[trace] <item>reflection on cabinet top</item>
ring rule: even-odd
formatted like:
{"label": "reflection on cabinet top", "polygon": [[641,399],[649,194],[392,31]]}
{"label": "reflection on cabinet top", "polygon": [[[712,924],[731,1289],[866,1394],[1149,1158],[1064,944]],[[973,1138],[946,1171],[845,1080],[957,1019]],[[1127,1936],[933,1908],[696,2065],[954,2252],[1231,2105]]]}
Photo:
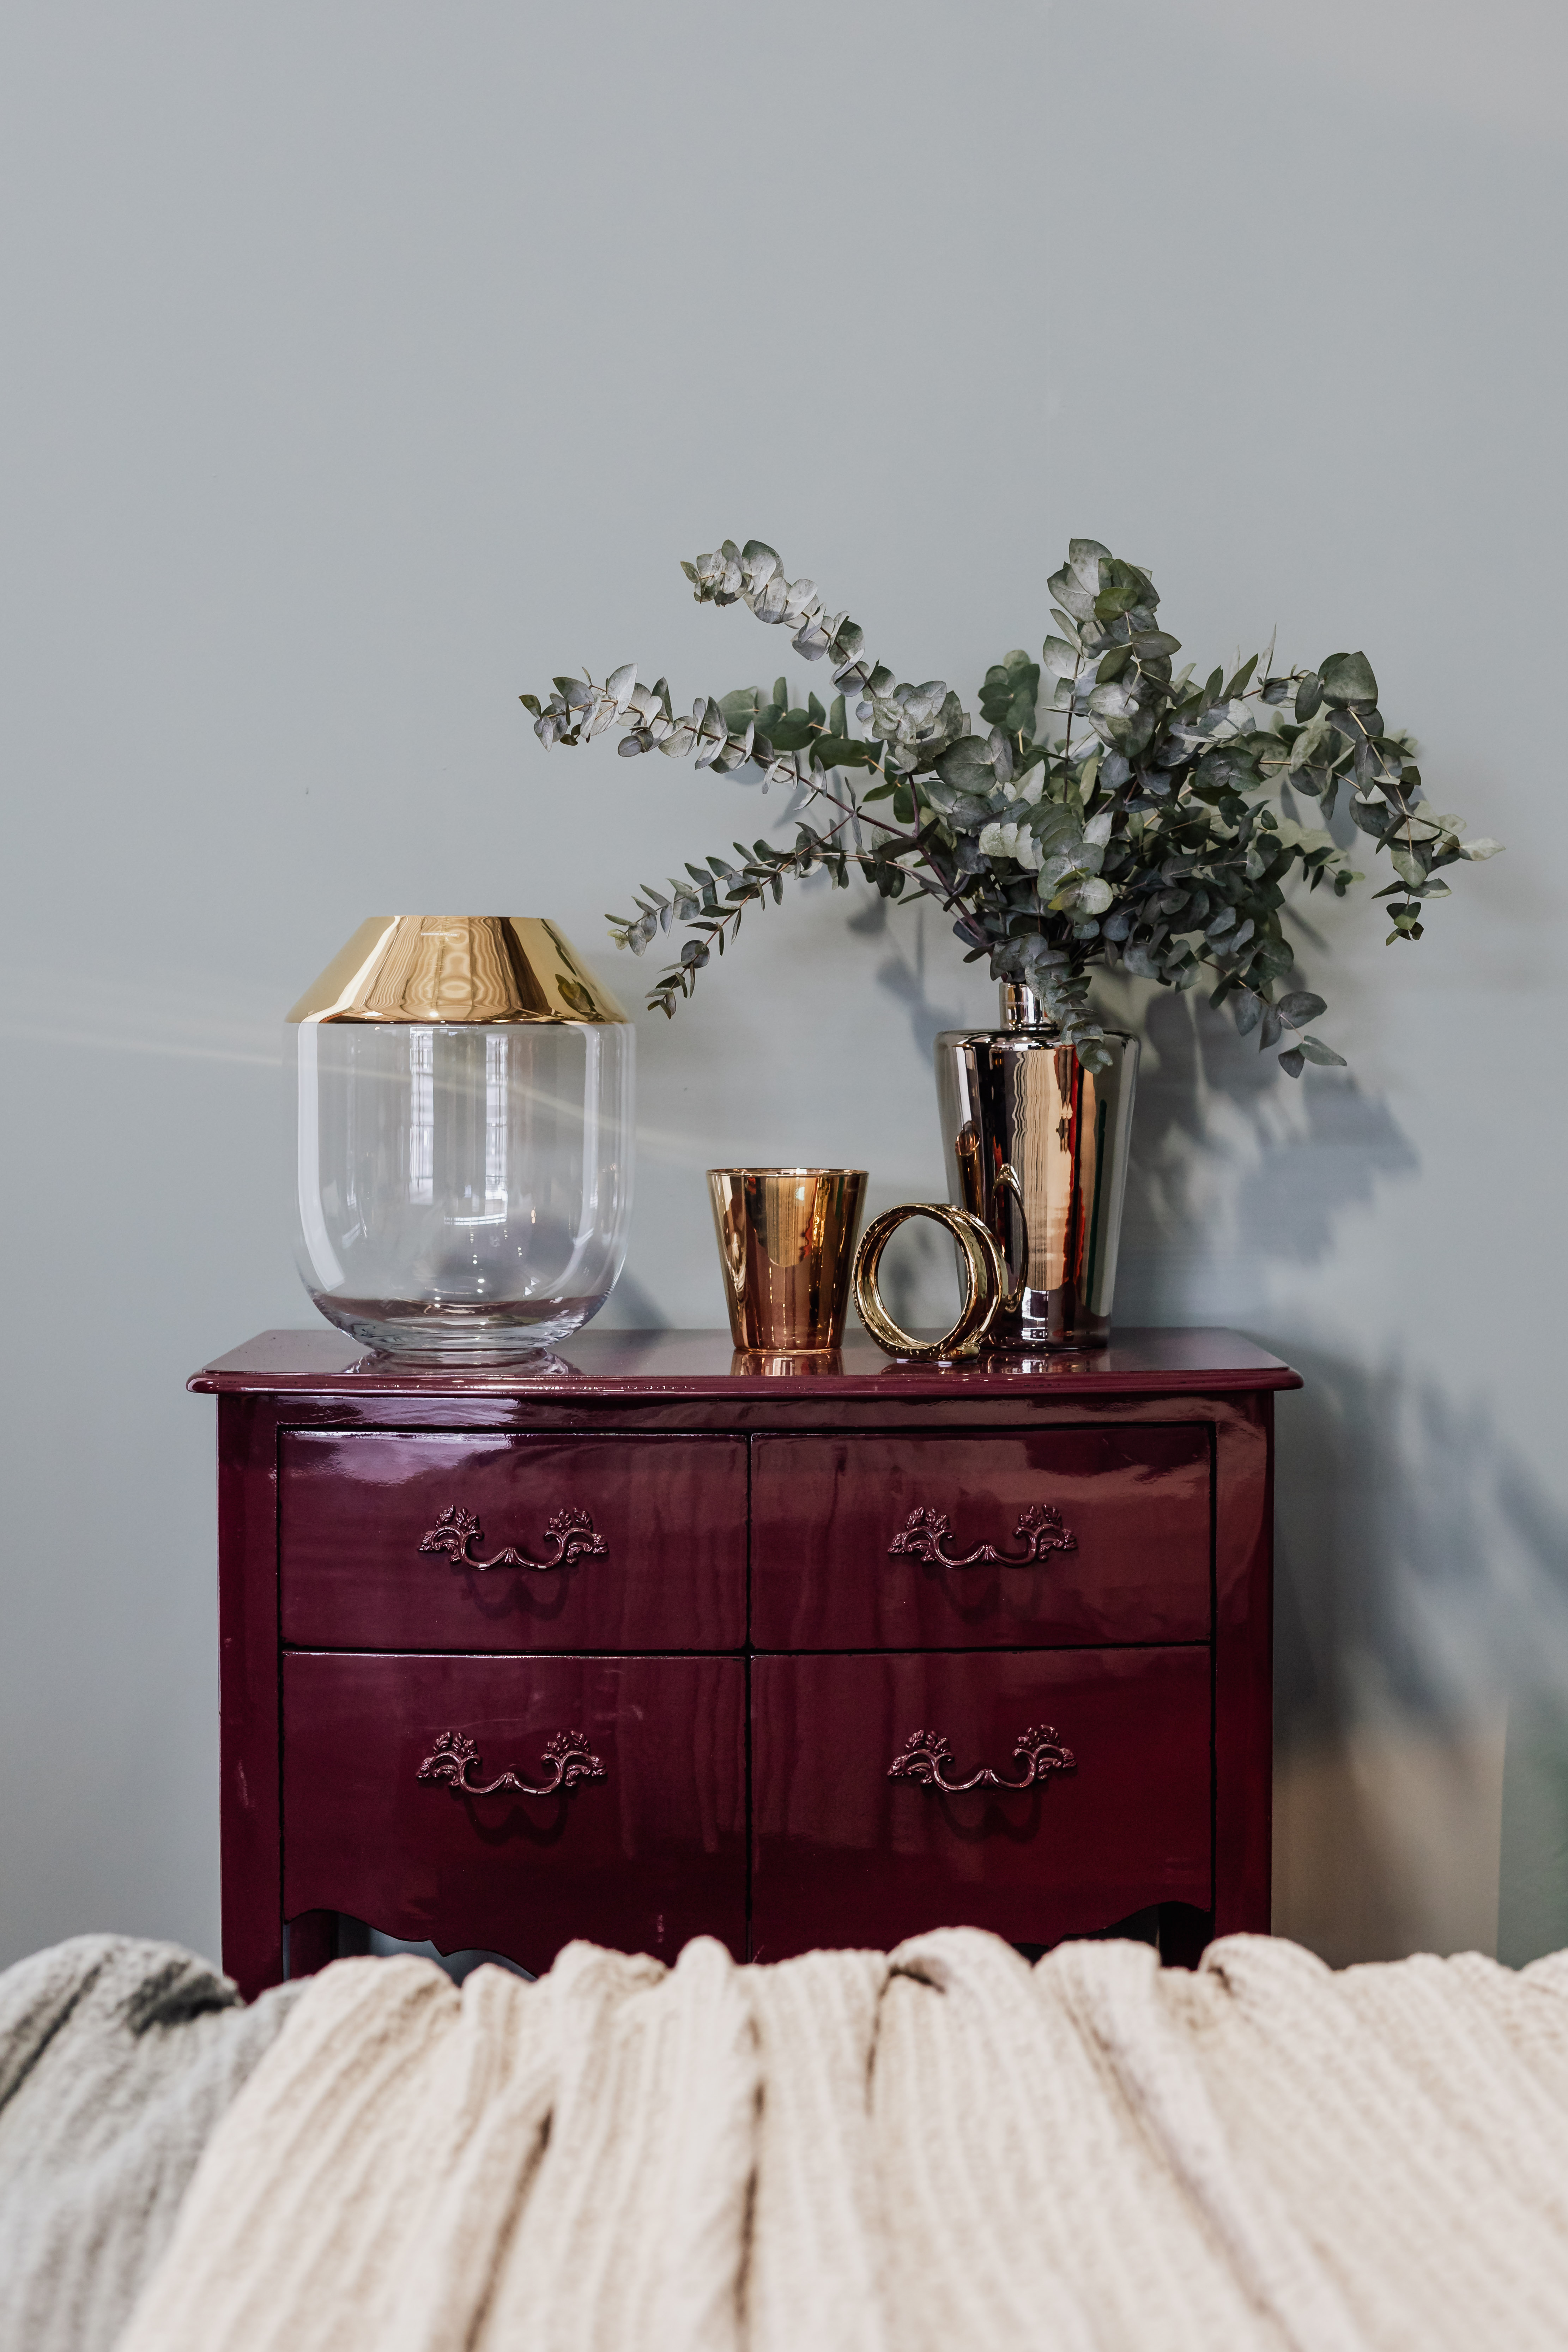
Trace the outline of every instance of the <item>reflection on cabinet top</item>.
{"label": "reflection on cabinet top", "polygon": [[646,1428],[841,1428],[901,1424],[1003,1425],[1061,1415],[1134,1410],[1146,1401],[1215,1400],[1300,1387],[1299,1375],[1234,1331],[1180,1328],[1120,1331],[1105,1349],[1042,1358],[990,1357],[967,1365],[914,1365],[889,1360],[857,1330],[835,1359],[805,1361],[737,1355],[726,1333],[586,1331],[557,1354],[514,1366],[447,1370],[363,1353],[339,1331],[321,1328],[267,1332],[196,1373],[189,1385],[199,1392],[290,1400],[290,1419],[342,1425],[600,1427],[616,1421]]}

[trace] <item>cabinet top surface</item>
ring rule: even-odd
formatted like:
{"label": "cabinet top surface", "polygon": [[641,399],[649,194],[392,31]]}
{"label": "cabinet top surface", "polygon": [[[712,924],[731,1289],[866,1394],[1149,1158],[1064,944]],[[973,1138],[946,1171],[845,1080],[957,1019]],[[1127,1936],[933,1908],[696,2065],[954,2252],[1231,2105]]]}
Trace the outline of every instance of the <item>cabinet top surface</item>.
{"label": "cabinet top surface", "polygon": [[361,1396],[379,1394],[580,1401],[666,1398],[889,1402],[941,1399],[994,1402],[1027,1395],[1115,1397],[1294,1389],[1303,1383],[1289,1366],[1233,1330],[1190,1328],[1118,1330],[1105,1349],[1042,1357],[994,1356],[962,1365],[894,1362],[857,1330],[833,1356],[798,1359],[737,1354],[725,1331],[606,1330],[583,1332],[558,1351],[520,1363],[447,1369],[366,1352],[337,1329],[321,1328],[267,1331],[201,1369],[187,1384],[195,1392]]}

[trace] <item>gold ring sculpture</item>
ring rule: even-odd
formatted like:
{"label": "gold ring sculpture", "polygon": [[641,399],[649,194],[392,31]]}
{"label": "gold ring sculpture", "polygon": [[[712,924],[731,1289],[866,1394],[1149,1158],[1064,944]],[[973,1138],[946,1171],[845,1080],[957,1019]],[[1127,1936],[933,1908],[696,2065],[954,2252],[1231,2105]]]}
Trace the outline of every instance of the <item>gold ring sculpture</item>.
{"label": "gold ring sculpture", "polygon": [[[1005,1275],[998,1244],[987,1226],[969,1212],[945,1204],[911,1202],[896,1207],[875,1219],[862,1236],[854,1265],[854,1289],[858,1313],[873,1340],[888,1353],[919,1362],[977,1355],[1005,1290]],[[896,1229],[911,1217],[927,1218],[947,1228],[958,1244],[967,1290],[957,1321],[935,1341],[921,1341],[902,1329],[885,1311],[877,1282],[882,1253]]]}

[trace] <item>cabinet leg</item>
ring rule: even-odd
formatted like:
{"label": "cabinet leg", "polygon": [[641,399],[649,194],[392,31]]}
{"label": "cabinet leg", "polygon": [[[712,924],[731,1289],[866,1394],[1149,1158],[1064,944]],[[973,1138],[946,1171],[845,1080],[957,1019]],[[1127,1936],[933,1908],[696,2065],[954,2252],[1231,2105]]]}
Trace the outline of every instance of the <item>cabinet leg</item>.
{"label": "cabinet leg", "polygon": [[1168,1902],[1159,1906],[1159,1948],[1163,1965],[1195,1969],[1213,1934],[1213,1914],[1181,1902]]}
{"label": "cabinet leg", "polygon": [[338,1915],[334,1911],[317,1910],[304,1913],[286,1925],[286,1973],[290,1979],[315,1974],[337,1958]]}

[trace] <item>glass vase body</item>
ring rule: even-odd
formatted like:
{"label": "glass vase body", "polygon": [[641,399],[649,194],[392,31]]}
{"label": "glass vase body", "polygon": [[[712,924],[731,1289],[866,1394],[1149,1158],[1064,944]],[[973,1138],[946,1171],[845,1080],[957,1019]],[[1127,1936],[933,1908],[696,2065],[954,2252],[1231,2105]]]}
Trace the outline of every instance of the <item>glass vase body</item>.
{"label": "glass vase body", "polygon": [[403,918],[366,926],[289,1021],[296,1118],[295,1246],[301,1276],[318,1310],[366,1346],[442,1362],[497,1362],[550,1349],[586,1323],[607,1298],[624,1262],[631,1203],[635,1032],[604,990],[584,972],[554,926],[524,919]]}

